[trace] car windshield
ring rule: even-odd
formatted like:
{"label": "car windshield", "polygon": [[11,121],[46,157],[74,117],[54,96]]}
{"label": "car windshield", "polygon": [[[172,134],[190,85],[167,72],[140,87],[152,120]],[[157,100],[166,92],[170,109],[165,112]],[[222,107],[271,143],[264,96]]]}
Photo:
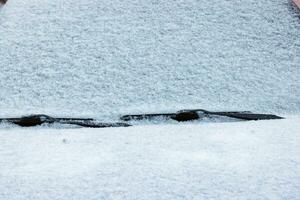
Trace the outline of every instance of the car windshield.
{"label": "car windshield", "polygon": [[121,115],[132,114],[175,112],[182,109],[201,108],[214,111],[239,111],[248,110],[258,113],[288,114],[299,113],[300,109],[300,55],[300,42],[299,38],[300,28],[299,10],[293,2],[273,1],[196,1],[183,2],[142,0],[138,3],[134,1],[76,1],[72,0],[52,1],[10,0],[0,8],[0,106],[1,110],[0,117],[14,117],[42,113],[53,116],[88,117],[116,121]]}

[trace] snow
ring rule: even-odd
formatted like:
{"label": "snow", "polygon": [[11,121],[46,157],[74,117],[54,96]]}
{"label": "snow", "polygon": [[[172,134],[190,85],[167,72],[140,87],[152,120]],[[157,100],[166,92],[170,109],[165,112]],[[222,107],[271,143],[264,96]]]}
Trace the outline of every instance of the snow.
{"label": "snow", "polygon": [[108,0],[104,1],[92,0],[85,1],[63,0],[10,0],[0,11],[0,102],[1,116],[16,116],[23,114],[43,113],[51,115],[84,116],[116,120],[120,114],[135,112],[173,111],[184,108],[201,108],[213,110],[250,110],[260,112],[291,114],[298,114],[300,110],[300,44],[299,35],[300,29],[299,12],[291,1],[274,0],[270,1],[244,0],[218,1],[178,0],[174,1],[152,0]]}
{"label": "snow", "polygon": [[154,0],[87,0],[83,1],[65,0],[9,0],[0,10],[0,117],[17,116],[23,114],[43,113],[54,116],[85,116],[107,121],[115,121],[122,114],[147,112],[172,111],[191,108],[201,108],[209,110],[246,110],[284,115],[288,119],[251,122],[217,120],[213,121],[181,123],[157,120],[153,126],[146,122],[140,122],[128,128],[88,129],[62,126],[29,128],[23,128],[7,125],[0,126],[0,200],[110,199],[173,199],[244,199],[267,200],[281,199],[296,200],[300,195],[300,52],[300,12],[291,1],[224,0],[220,1],[176,0],[172,1]]}
{"label": "snow", "polygon": [[68,199],[168,199],[247,199],[264,200],[285,199],[294,200],[299,199],[300,191],[300,117],[289,117],[288,119],[267,121],[201,124],[192,124],[184,123],[180,125],[138,126],[126,128],[92,129],[66,129],[22,128],[0,129],[0,199],[10,200],[35,199],[43,200]]}

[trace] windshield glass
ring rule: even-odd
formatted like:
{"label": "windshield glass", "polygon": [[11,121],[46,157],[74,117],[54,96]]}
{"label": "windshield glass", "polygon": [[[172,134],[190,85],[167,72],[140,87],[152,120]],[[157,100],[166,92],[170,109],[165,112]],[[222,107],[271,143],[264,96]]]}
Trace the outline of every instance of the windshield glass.
{"label": "windshield glass", "polygon": [[85,116],[115,119],[122,113],[171,112],[188,108],[201,108],[211,110],[246,110],[276,113],[291,113],[300,111],[300,37],[300,23],[299,12],[294,5],[281,1],[214,1],[159,1],[126,1],[114,0],[104,1],[44,0],[13,0],[6,3],[0,10],[0,107],[2,116],[23,114],[42,113],[59,116],[66,113],[71,116]]}

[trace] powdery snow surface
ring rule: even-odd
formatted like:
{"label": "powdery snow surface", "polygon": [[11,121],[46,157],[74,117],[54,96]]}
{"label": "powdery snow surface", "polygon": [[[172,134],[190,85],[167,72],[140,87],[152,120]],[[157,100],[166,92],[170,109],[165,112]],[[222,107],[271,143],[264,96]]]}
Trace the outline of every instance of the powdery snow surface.
{"label": "powdery snow surface", "polygon": [[229,200],[236,199],[271,200],[278,199],[298,200],[300,193],[300,117],[294,117],[284,120],[278,120],[254,122],[245,122],[193,125],[189,124],[160,126],[140,126],[128,128],[93,129],[69,129],[71,130],[37,128],[0,130],[0,199],[10,200],[35,199],[41,200],[70,199],[98,199],[164,199],[168,200],[191,199],[220,199]]}
{"label": "powdery snow surface", "polygon": [[172,1],[158,0],[87,0],[83,1],[65,0],[9,0],[7,4],[0,9],[0,102],[1,116],[15,116],[21,114],[43,113],[55,115],[71,115],[115,118],[121,113],[147,111],[172,111],[183,108],[201,108],[217,110],[233,109],[283,113],[299,113],[300,109],[300,23],[299,12],[290,0],[268,0],[264,1],[250,0],[209,0],[205,1],[191,0],[176,0]]}
{"label": "powdery snow surface", "polygon": [[[282,0],[263,1],[249,0],[227,0],[220,1],[176,0],[172,1],[154,0],[87,0],[83,1],[65,0],[10,0],[0,10],[0,116],[15,116],[19,114],[44,113],[52,115],[76,116],[87,116],[114,121],[121,113],[152,111],[172,111],[183,108],[201,108],[215,110],[247,110],[300,115],[300,13],[290,1]],[[168,200],[191,199],[240,199],[267,200],[281,199],[296,200],[300,195],[300,116],[280,120],[250,122],[204,123],[178,123],[152,126],[145,124],[128,128],[84,129],[55,127],[21,128],[0,126],[0,200],[113,199],[164,199]]]}

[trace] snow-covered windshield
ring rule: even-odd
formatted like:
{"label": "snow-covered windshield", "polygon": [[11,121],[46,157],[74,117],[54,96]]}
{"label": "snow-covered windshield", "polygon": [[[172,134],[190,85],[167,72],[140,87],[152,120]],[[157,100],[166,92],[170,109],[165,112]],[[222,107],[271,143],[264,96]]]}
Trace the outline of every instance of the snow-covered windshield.
{"label": "snow-covered windshield", "polygon": [[202,108],[212,110],[252,110],[262,112],[292,113],[300,111],[300,25],[299,12],[290,2],[277,0],[267,1],[248,0],[244,1],[221,1],[217,0],[203,1],[194,0],[182,1],[142,0],[108,0],[104,1],[94,0],[85,1],[63,0],[10,0],[0,9],[0,103],[1,115],[43,113],[58,115],[65,113],[76,116],[107,117],[114,118],[120,113],[147,111],[174,111],[184,108]]}

